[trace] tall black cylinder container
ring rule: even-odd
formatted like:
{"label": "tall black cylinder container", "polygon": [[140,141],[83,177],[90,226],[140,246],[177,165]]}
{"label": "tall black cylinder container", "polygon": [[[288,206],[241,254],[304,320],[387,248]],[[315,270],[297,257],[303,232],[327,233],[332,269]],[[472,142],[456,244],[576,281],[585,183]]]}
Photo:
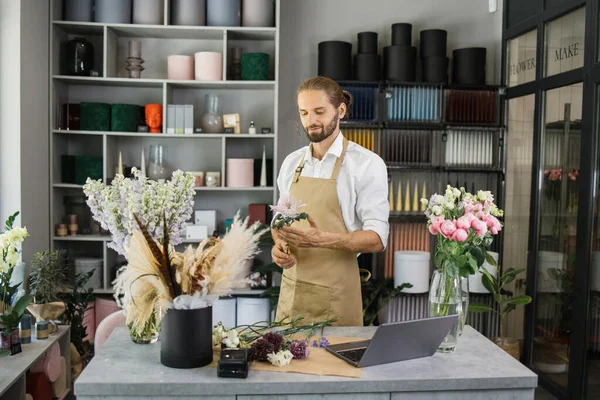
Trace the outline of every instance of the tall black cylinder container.
{"label": "tall black cylinder container", "polygon": [[318,75],[328,77],[335,80],[352,80],[352,47],[351,43],[340,41],[325,41],[318,44]]}
{"label": "tall black cylinder container", "polygon": [[62,63],[63,74],[67,75],[86,76],[90,76],[90,71],[94,69],[94,49],[92,44],[83,37],[75,37],[75,38],[62,45],[62,51],[63,53],[61,57]]}
{"label": "tall black cylinder container", "polygon": [[423,82],[432,83],[448,83],[448,72],[449,62],[448,58],[444,56],[445,57],[429,57],[422,59],[422,78]]}
{"label": "tall black cylinder container", "polygon": [[467,48],[457,49],[453,51],[453,83],[463,85],[485,85],[486,65],[486,48],[480,47],[475,47],[471,48]]}
{"label": "tall black cylinder container", "polygon": [[439,56],[440,57],[446,57],[447,41],[447,31],[443,30],[435,29],[429,30],[424,30],[420,32],[420,57],[422,58]]}
{"label": "tall black cylinder container", "polygon": [[205,366],[209,364],[213,361],[212,324],[212,307],[200,308],[202,309],[185,310],[169,309],[162,321],[160,338],[161,346],[161,353],[160,360],[163,365],[174,368],[196,368]]}
{"label": "tall black cylinder container", "polygon": [[408,23],[396,23],[392,25],[392,45],[396,45],[411,46],[412,44],[412,25]]}
{"label": "tall black cylinder container", "polygon": [[386,80],[402,82],[414,82],[416,78],[416,47],[412,46],[388,46],[384,48],[384,76]]}

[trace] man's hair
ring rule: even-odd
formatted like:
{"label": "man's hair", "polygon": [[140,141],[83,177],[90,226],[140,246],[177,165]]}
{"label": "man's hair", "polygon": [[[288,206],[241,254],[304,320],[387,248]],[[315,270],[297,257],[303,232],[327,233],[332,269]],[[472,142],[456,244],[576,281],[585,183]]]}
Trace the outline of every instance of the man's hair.
{"label": "man's hair", "polygon": [[343,118],[345,120],[349,119],[350,110],[353,100],[351,93],[341,88],[338,83],[331,79],[326,77],[319,76],[311,78],[303,82],[298,88],[297,95],[304,91],[311,90],[320,90],[325,92],[330,103],[337,108],[342,103],[346,104],[346,112]]}

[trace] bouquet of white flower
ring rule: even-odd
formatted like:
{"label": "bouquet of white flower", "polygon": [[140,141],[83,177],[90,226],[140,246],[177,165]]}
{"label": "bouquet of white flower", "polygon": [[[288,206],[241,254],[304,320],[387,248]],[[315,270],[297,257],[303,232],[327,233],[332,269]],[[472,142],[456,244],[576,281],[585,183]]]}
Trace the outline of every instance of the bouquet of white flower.
{"label": "bouquet of white flower", "polygon": [[5,232],[0,235],[0,313],[3,313],[10,305],[12,298],[20,283],[11,286],[10,282],[13,271],[18,261],[20,252],[19,247],[24,240],[29,235],[25,227],[13,227],[14,222],[19,213],[17,212],[8,218],[5,224]]}

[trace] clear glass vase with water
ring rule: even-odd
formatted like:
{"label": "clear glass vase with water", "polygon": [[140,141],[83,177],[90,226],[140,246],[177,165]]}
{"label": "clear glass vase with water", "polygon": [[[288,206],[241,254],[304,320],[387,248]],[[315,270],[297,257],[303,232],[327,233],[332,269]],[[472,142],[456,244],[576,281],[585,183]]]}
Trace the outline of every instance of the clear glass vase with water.
{"label": "clear glass vase with water", "polygon": [[[462,296],[460,276],[452,276],[441,270],[434,271],[429,294],[429,308],[431,317],[453,315],[461,315],[463,306],[462,303]],[[438,352],[446,353],[455,351],[461,323],[461,318],[457,318],[456,322],[452,326],[450,330],[438,348]]]}

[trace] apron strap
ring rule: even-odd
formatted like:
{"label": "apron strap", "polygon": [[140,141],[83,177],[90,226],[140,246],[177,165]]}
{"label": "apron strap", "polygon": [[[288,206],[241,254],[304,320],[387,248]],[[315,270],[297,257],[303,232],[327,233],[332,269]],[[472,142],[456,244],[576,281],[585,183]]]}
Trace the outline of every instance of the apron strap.
{"label": "apron strap", "polygon": [[343,148],[341,153],[339,157],[337,158],[331,178],[331,179],[336,180],[339,174],[341,167],[343,161],[345,156],[348,145],[348,141],[344,136],[343,143]]}
{"label": "apron strap", "polygon": [[303,156],[300,163],[296,169],[294,174],[293,181],[291,182],[295,183],[297,182],[300,176],[305,164],[305,156]]}

